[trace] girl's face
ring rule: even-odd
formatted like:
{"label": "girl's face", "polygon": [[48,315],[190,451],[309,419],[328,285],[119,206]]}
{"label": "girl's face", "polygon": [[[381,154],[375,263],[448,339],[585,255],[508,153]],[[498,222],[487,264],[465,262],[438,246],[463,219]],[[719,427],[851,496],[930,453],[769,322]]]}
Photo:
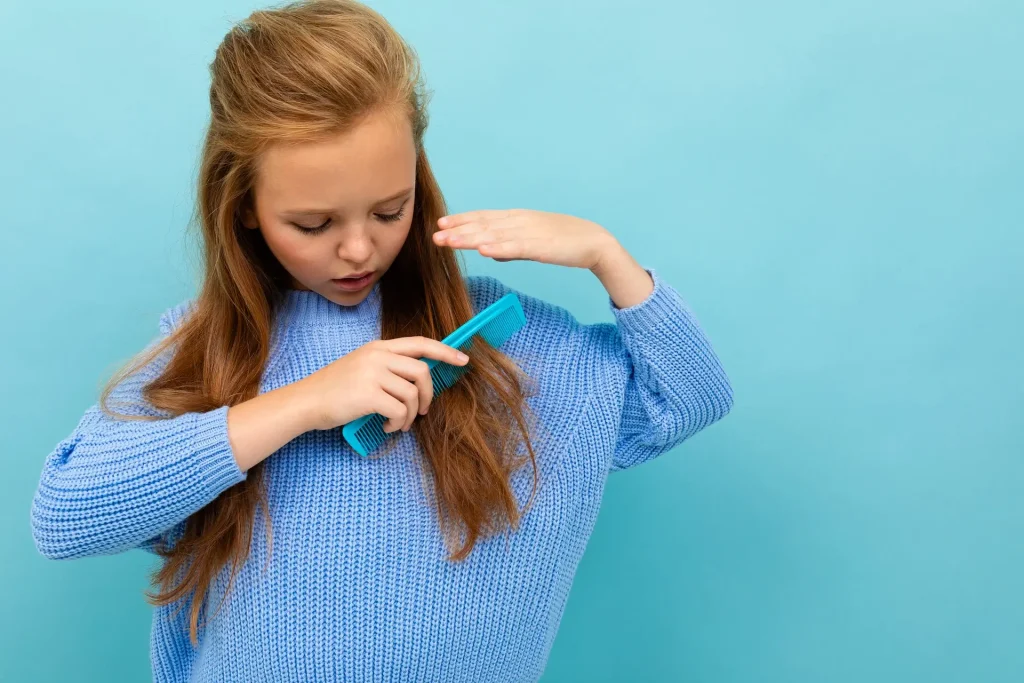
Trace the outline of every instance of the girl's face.
{"label": "girl's face", "polygon": [[[271,146],[260,159],[254,189],[255,216],[249,211],[242,222],[247,228],[260,230],[272,253],[292,277],[292,288],[313,291],[341,305],[358,305],[394,261],[408,236],[413,211],[416,173],[416,149],[408,118],[377,113],[344,134],[321,142]],[[336,281],[370,272],[368,279],[346,285]]]}

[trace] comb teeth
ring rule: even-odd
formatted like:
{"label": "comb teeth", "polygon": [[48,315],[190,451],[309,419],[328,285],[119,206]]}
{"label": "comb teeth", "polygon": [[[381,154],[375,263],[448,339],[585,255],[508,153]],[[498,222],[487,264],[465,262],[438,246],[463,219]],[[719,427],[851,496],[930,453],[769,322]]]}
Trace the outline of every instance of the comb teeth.
{"label": "comb teeth", "polygon": [[443,391],[453,385],[457,379],[463,375],[469,368],[469,364],[458,366],[452,365],[445,362],[438,362],[430,371],[433,389],[433,394],[435,397]]}
{"label": "comb teeth", "polygon": [[355,433],[354,437],[362,446],[366,454],[374,450],[382,444],[389,434],[382,430],[387,418],[375,412]]}
{"label": "comb teeth", "polygon": [[484,338],[492,347],[498,347],[510,338],[525,322],[525,318],[521,316],[521,309],[509,308],[502,312],[480,330],[478,334]]}
{"label": "comb teeth", "polygon": [[[464,351],[471,347],[476,336],[480,336],[487,344],[495,348],[503,344],[527,322],[518,298],[513,293],[509,293],[479,313],[442,341]],[[387,420],[384,416],[374,413],[357,419],[344,426],[342,435],[358,453],[365,457],[396,432],[387,433],[382,430]],[[471,364],[457,366],[432,359],[420,358],[429,364],[434,396],[449,388],[470,369]]]}

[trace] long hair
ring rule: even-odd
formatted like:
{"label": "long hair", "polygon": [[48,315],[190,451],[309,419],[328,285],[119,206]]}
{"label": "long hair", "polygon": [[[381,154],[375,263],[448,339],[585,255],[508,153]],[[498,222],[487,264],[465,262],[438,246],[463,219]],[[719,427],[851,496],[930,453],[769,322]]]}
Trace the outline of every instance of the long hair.
{"label": "long hair", "polygon": [[[171,333],[116,373],[104,387],[99,404],[114,417],[106,401],[117,384],[167,350],[169,356],[159,375],[144,386],[141,398],[170,417],[240,403],[257,396],[268,356],[275,315],[290,280],[258,232],[242,227],[243,212],[252,207],[255,166],[262,151],[273,143],[315,141],[346,132],[371,113],[386,112],[409,116],[417,148],[415,199],[411,230],[397,258],[381,280],[381,339],[418,335],[441,339],[473,315],[472,305],[455,252],[433,246],[431,235],[447,209],[423,148],[429,94],[423,85],[417,56],[382,16],[354,0],[313,0],[253,13],[228,31],[211,62],[210,119],[201,154],[193,225],[198,226],[203,258],[202,284],[188,315]],[[413,432],[422,451],[450,561],[465,560],[479,538],[517,528],[521,513],[509,479],[528,460],[533,466],[533,494],[537,490],[538,468],[530,436],[526,376],[513,361],[478,338],[470,348],[471,368],[456,384],[435,398],[433,410],[415,420]],[[256,508],[263,508],[270,547],[269,513],[260,462],[248,471],[247,477],[187,519],[177,539],[154,548],[165,559],[151,578],[160,591],[146,594],[152,604],[163,605],[191,597],[189,637],[196,645],[201,608],[213,579],[230,563],[229,589],[250,552]],[[152,415],[120,415],[130,419],[160,419]]]}

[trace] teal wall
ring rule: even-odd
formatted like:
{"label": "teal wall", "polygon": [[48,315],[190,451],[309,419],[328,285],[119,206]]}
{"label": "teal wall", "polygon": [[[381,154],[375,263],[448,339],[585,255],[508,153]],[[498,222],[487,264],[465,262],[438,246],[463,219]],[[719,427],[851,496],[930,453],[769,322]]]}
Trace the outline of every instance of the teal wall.
{"label": "teal wall", "polygon": [[[544,681],[646,681],[816,683],[1007,682],[1024,680],[1024,346],[1024,3],[997,0],[625,2],[555,0],[392,2],[374,3],[419,50],[435,94],[428,148],[453,210],[519,206],[587,215],[610,228],[642,263],[659,269],[691,302],[735,382],[736,407],[729,417],[653,463],[611,477],[597,528],[581,565]],[[143,553],[57,562],[37,555],[29,531],[29,506],[44,458],[94,400],[102,380],[154,336],[160,312],[193,293],[196,259],[184,234],[207,102],[207,65],[226,28],[258,5],[190,0],[167,3],[57,0],[0,4],[0,117],[3,266],[0,270],[3,475],[0,484],[0,681],[138,681],[147,679],[150,610],[141,597],[152,560]],[[600,285],[586,272],[470,257],[468,266],[570,308],[585,322],[610,319]]]}

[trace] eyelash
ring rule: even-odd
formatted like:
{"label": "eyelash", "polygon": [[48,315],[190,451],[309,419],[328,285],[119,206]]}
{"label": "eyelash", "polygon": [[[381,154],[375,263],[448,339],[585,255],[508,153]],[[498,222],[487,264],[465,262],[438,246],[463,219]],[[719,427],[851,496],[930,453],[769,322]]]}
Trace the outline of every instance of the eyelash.
{"label": "eyelash", "polygon": [[[303,232],[309,234],[318,234],[326,230],[331,225],[331,219],[327,219],[323,224],[313,227],[309,227],[293,223],[293,225]],[[379,220],[385,223],[395,222],[402,219],[406,213],[404,205],[398,212],[390,214],[375,214]]]}

